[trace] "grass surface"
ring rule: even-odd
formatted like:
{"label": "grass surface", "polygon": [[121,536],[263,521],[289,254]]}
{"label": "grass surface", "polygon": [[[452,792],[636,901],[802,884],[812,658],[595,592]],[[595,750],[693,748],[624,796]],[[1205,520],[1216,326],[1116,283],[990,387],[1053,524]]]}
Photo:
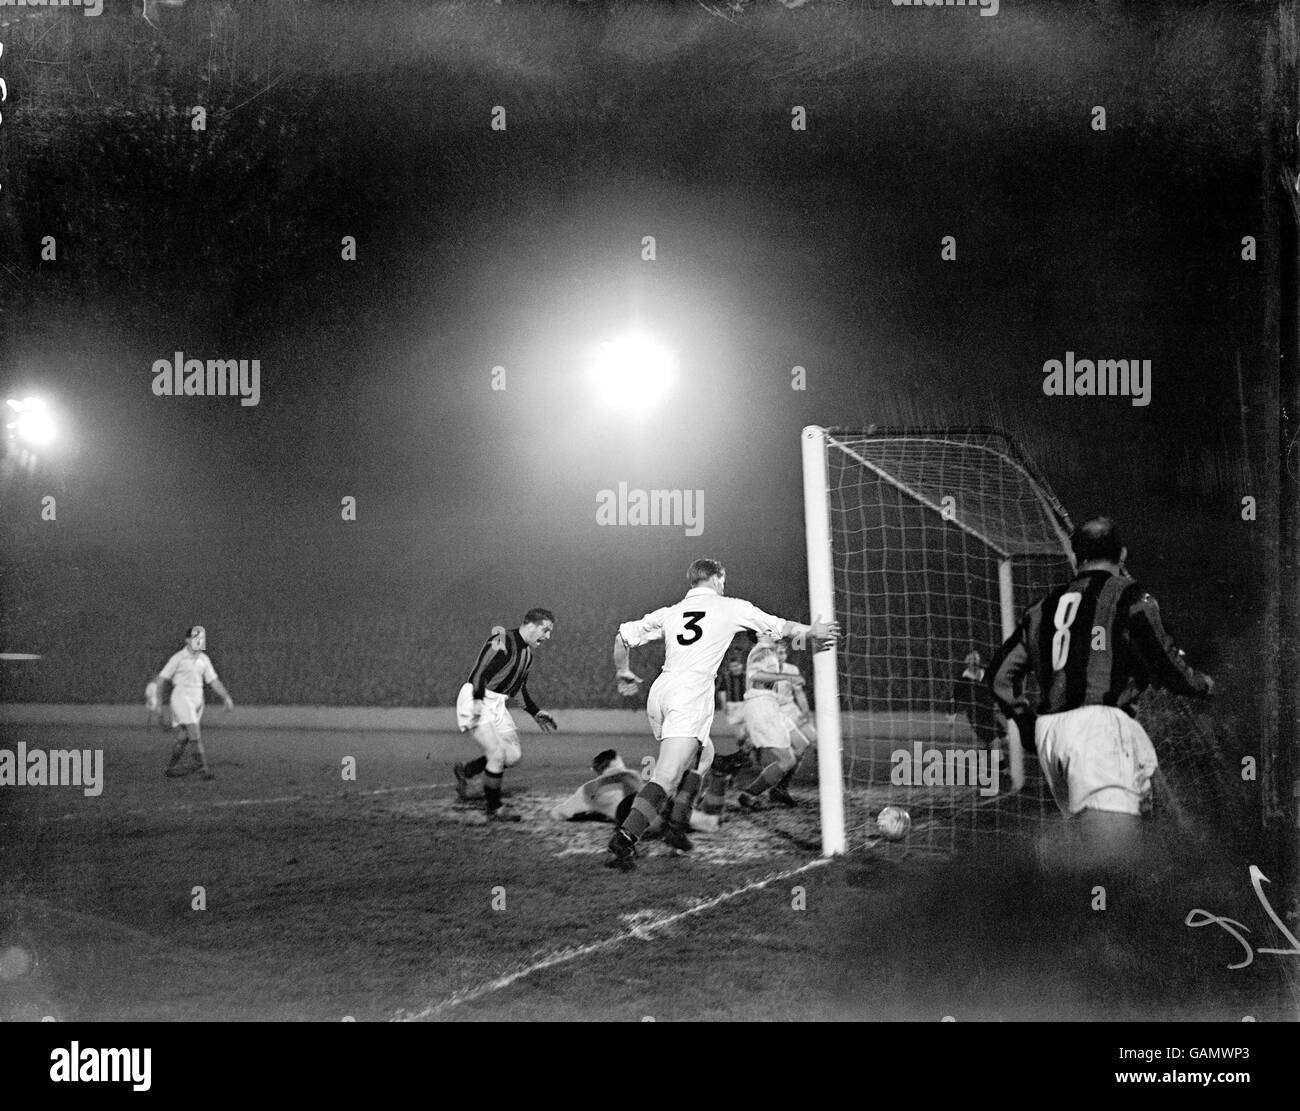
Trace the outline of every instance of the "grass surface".
{"label": "grass surface", "polygon": [[[37,957],[33,968],[0,976],[0,1018],[12,1019],[386,1019],[417,1016],[437,1020],[967,1019],[1296,1018],[1296,996],[1282,972],[1300,958],[1259,955],[1243,970],[1244,949],[1220,925],[1191,929],[1183,921],[1194,906],[1241,921],[1253,946],[1286,946],[1251,889],[1245,859],[1184,840],[1157,839],[1128,876],[1063,864],[1043,847],[986,841],[980,851],[944,859],[880,843],[828,864],[817,864],[814,786],[803,785],[804,812],[731,817],[717,836],[700,835],[691,858],[672,857],[652,843],[636,872],[624,876],[600,867],[608,825],[550,822],[544,811],[582,780],[591,754],[613,744],[630,763],[649,753],[649,737],[525,736],[525,761],[506,778],[525,821],[512,827],[487,827],[476,808],[455,805],[448,769],[472,749],[459,736],[210,730],[207,741],[217,780],[164,780],[168,739],[143,730],[11,727],[3,744],[105,750],[103,796],[88,799],[76,788],[0,788],[0,948],[21,948]],[[357,758],[356,782],[340,778],[346,756]],[[206,910],[191,909],[196,885],[204,888]],[[1098,885],[1106,887],[1106,910],[1093,909]]]}

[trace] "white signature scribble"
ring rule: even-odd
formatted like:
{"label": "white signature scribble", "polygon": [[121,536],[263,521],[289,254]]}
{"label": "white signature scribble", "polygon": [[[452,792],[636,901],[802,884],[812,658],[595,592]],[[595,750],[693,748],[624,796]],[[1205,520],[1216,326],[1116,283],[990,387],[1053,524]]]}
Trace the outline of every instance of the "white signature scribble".
{"label": "white signature scribble", "polygon": [[1233,936],[1246,949],[1246,959],[1240,963],[1227,965],[1228,969],[1239,969],[1249,966],[1253,961],[1256,952],[1264,954],[1300,956],[1300,941],[1292,934],[1272,907],[1263,890],[1262,883],[1271,882],[1256,865],[1249,865],[1249,872],[1252,885],[1260,902],[1271,920],[1292,945],[1290,949],[1261,948],[1255,949],[1237,930],[1251,933],[1250,928],[1233,919],[1219,916],[1198,908],[1190,910],[1185,920],[1185,926],[1193,928],[1214,924],[1218,924]]}

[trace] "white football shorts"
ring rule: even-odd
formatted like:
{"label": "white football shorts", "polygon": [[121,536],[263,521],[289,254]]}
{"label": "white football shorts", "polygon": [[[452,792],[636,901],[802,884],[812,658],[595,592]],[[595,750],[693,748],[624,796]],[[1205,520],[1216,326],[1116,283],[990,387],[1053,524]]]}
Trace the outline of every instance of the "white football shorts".
{"label": "white football shorts", "polygon": [[757,748],[789,748],[791,743],[786,717],[782,714],[780,705],[774,693],[763,692],[755,694],[751,691],[744,703],[746,724],[750,741]]}
{"label": "white football shorts", "polygon": [[[457,700],[457,723],[462,732],[470,732],[488,759],[488,769],[495,772],[502,768],[512,767],[520,761],[522,753],[515,724],[507,706],[507,697],[495,692],[485,691],[482,715],[476,726],[473,717],[473,687],[467,682],[461,687]],[[484,730],[481,726],[491,727]]]}
{"label": "white football shorts", "polygon": [[173,687],[169,702],[172,714],[172,721],[173,727],[184,725],[198,725],[204,711],[204,702],[201,690],[197,694]]}
{"label": "white football shorts", "polygon": [[[504,739],[517,737],[517,729],[508,708],[506,696],[490,691],[485,691],[483,702],[483,712],[479,723],[492,725]],[[458,694],[456,706],[458,728],[463,732],[470,731],[474,726],[473,709],[473,689],[471,684],[465,682]]]}
{"label": "white football shorts", "polygon": [[707,676],[701,676],[688,672],[662,672],[651,687],[647,702],[647,715],[656,740],[667,738],[694,738],[707,743],[715,711],[713,680]]}
{"label": "white football shorts", "polygon": [[1040,764],[1058,807],[1069,816],[1086,809],[1138,815],[1150,797],[1152,776],[1158,764],[1154,748],[1141,724],[1116,707],[1096,705],[1037,717],[1034,735]]}

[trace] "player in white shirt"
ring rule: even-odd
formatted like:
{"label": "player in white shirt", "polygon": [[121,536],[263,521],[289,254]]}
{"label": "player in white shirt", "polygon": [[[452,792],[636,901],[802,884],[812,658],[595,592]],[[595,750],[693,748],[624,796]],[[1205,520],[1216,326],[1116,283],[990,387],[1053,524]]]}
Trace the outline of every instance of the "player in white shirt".
{"label": "player in white shirt", "polygon": [[608,866],[627,871],[634,867],[635,844],[665,809],[668,813],[664,841],[681,852],[692,848],[686,833],[696,792],[712,761],[713,747],[709,737],[714,711],[714,688],[716,672],[736,633],[748,629],[773,639],[789,635],[815,638],[818,650],[831,647],[840,630],[835,621],[820,619],[808,626],[768,614],[745,600],[724,597],[726,569],[716,560],[699,559],[688,570],[689,589],[683,600],[620,626],[612,652],[619,689],[625,696],[635,693],[642,680],[629,669],[629,649],[661,639],[665,645],[665,662],[648,695],[647,714],[660,749],[653,778],[640,789],[628,814],[611,839]]}
{"label": "player in white shirt", "polygon": [[[569,797],[550,811],[551,818],[557,820],[604,820],[616,822],[620,816],[620,806],[636,794],[642,784],[639,774],[627,768],[616,750],[608,749],[597,755],[591,764],[596,777],[585,782]],[[624,814],[630,804],[623,806]]]}
{"label": "player in white shirt", "polygon": [[790,736],[790,746],[801,760],[809,746],[816,741],[816,727],[813,723],[813,714],[810,710],[806,682],[800,669],[789,661],[790,649],[785,640],[776,645],[776,659],[780,661],[782,673],[790,677],[775,684],[776,699],[780,704]]}
{"label": "player in white shirt", "polygon": [[[640,774],[627,768],[618,752],[610,748],[598,754],[591,765],[597,776],[585,782],[570,796],[550,811],[551,819],[567,821],[607,821],[618,824],[625,818],[643,781]],[[701,832],[716,832],[719,824],[696,811],[691,815],[691,830]],[[659,830],[651,829],[644,837],[649,837]]]}
{"label": "player in white shirt", "polygon": [[[217,695],[223,699],[227,712],[233,709],[233,701],[219,679],[210,659],[206,653],[206,632],[203,626],[194,626],[188,632],[185,646],[170,658],[154,681],[160,689],[165,681],[171,680],[170,708],[173,727],[184,730],[173,748],[170,762],[165,774],[169,777],[184,776],[195,770],[201,770],[203,779],[213,779],[214,775],[207,762],[199,725],[204,707],[204,684],[210,684]],[[177,769],[186,747],[192,741],[195,749],[191,767],[182,770]]]}
{"label": "player in white shirt", "polygon": [[775,639],[762,636],[746,661],[747,690],[745,696],[746,725],[761,768],[761,773],[741,790],[739,801],[743,809],[761,809],[760,796],[770,789],[773,799],[789,806],[798,805],[783,787],[797,766],[797,759],[792,747],[788,720],[781,709],[776,684],[790,681],[783,678],[787,673],[782,670]]}

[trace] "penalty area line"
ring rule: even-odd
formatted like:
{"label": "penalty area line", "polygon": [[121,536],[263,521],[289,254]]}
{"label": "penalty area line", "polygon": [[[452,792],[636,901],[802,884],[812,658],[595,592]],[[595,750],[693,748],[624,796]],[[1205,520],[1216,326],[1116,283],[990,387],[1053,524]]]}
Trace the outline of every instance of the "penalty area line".
{"label": "penalty area line", "polygon": [[[442,1001],[430,1005],[416,1012],[400,1011],[394,1016],[394,1021],[420,1021],[501,990],[535,973],[613,948],[628,940],[651,940],[653,934],[687,918],[704,913],[733,899],[830,863],[832,858],[817,858],[798,867],[769,875],[699,902],[683,910],[654,917],[604,939],[579,946],[566,947],[552,952],[532,963],[519,967],[496,978],[456,992]],[[639,914],[656,915],[655,911],[644,911]]]}

